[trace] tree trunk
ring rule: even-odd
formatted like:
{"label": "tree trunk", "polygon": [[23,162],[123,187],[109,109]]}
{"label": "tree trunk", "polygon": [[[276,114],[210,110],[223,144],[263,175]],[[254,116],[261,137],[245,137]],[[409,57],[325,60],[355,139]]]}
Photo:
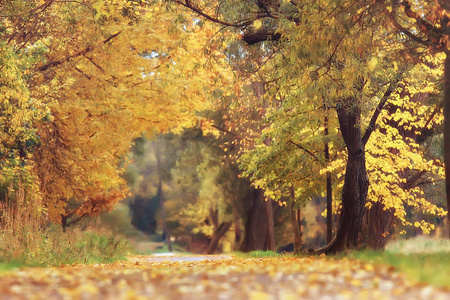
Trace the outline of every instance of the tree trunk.
{"label": "tree trunk", "polygon": [[344,141],[346,145],[348,154],[348,158],[342,194],[342,205],[341,216],[335,241],[328,251],[335,253],[350,248],[356,248],[358,244],[358,236],[360,232],[365,209],[369,183],[366,169],[364,144],[362,140],[360,123],[361,111],[354,99],[347,99],[338,105],[337,110],[340,127]]}
{"label": "tree trunk", "polygon": [[299,221],[296,215],[296,211],[294,208],[295,192],[293,187],[290,187],[290,198],[291,196],[290,203],[290,218],[294,233],[294,253],[300,253],[301,251],[302,241],[302,237],[301,226]]}
{"label": "tree trunk", "polygon": [[[445,174],[446,191],[447,203],[447,211],[450,211],[450,50],[447,50],[444,68],[444,152]],[[447,216],[448,220],[447,224],[448,226],[449,236],[450,238],[450,212],[448,212]]]}
{"label": "tree trunk", "polygon": [[268,226],[267,235],[268,235],[267,240],[268,241],[267,246],[267,250],[275,251],[276,244],[275,243],[274,223],[273,218],[273,213],[272,200],[267,198],[266,203],[266,213]]}
{"label": "tree trunk", "polygon": [[246,252],[257,250],[266,250],[268,245],[267,240],[268,223],[267,222],[265,205],[263,191],[259,189],[250,189],[250,190],[244,200],[247,207],[245,211],[246,217],[244,224],[244,237],[243,241],[241,245],[241,251]]}
{"label": "tree trunk", "polygon": [[211,238],[208,248],[206,252],[208,254],[213,254],[216,250],[218,246],[220,239],[224,236],[231,226],[233,222],[222,222],[218,228],[214,230],[213,236]]}
{"label": "tree trunk", "polygon": [[158,180],[157,195],[160,200],[160,204],[161,214],[163,229],[163,238],[165,242],[167,242],[169,252],[172,252],[172,246],[171,242],[170,233],[167,227],[167,225],[165,217],[164,200],[164,196],[162,186],[162,179],[161,160],[160,153],[158,148],[155,142],[153,142],[153,146],[155,154],[157,164],[158,176]]}
{"label": "tree trunk", "polygon": [[332,232],[333,228],[333,221],[332,200],[332,187],[331,174],[330,172],[326,172],[326,176],[327,204],[327,220],[326,218],[327,224],[327,243],[331,242],[333,236]]}
{"label": "tree trunk", "polygon": [[238,250],[241,240],[241,235],[240,222],[240,218],[238,210],[234,204],[233,208],[234,226],[235,239],[234,244],[234,250]]}
{"label": "tree trunk", "polygon": [[[69,227],[68,222],[68,217],[64,215],[61,215],[61,224],[63,232],[66,232],[68,227]],[[14,225],[17,222],[13,222]],[[15,230],[14,231],[15,233]]]}
{"label": "tree trunk", "polygon": [[367,247],[371,249],[378,250],[384,249],[387,243],[390,234],[390,230],[394,220],[394,215],[392,210],[386,210],[383,203],[380,201],[374,203],[370,209],[367,209],[363,220],[363,232],[367,239]]}
{"label": "tree trunk", "polygon": [[[327,243],[330,243],[332,239],[332,221],[333,216],[332,209],[332,189],[331,174],[328,170],[326,173],[326,191],[327,207],[326,205],[327,213]],[[324,104],[325,111],[324,124],[325,129],[324,130],[325,141],[324,150],[324,157],[327,164],[330,162],[329,149],[329,144],[326,139],[328,135],[328,109],[326,104]]]}

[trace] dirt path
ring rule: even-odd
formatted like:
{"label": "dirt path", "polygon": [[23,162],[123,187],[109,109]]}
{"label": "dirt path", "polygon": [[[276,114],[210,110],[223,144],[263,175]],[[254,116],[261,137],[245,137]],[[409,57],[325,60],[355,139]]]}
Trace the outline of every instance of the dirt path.
{"label": "dirt path", "polygon": [[450,299],[450,291],[421,284],[412,284],[386,266],[374,266],[348,260],[332,260],[321,258],[269,258],[259,259],[235,258],[228,256],[140,256],[131,258],[128,262],[104,265],[79,265],[54,268],[25,269],[3,274],[0,278],[0,299],[174,299],[178,300],[189,299],[252,299],[256,300],[275,299],[405,299]]}

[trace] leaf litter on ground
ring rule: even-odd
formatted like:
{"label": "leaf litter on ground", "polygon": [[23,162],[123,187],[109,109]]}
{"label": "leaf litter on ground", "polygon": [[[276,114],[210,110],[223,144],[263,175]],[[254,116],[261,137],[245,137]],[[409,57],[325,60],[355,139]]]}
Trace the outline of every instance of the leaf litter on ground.
{"label": "leaf litter on ground", "polygon": [[24,269],[4,273],[0,278],[0,299],[177,299],[250,299],[254,300],[287,299],[450,299],[450,290],[429,285],[409,281],[402,275],[395,272],[393,268],[385,265],[375,265],[345,258],[340,259],[316,257],[279,257],[245,258],[222,255],[214,256],[135,256],[126,261],[109,264],[82,265],[76,264],[68,266]]}

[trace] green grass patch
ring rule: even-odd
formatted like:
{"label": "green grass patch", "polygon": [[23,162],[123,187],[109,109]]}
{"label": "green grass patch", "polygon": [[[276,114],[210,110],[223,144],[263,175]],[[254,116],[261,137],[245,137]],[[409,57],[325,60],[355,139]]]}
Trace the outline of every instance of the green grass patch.
{"label": "green grass patch", "polygon": [[108,263],[120,260],[126,260],[131,250],[127,240],[109,231],[101,230],[88,230],[84,231],[77,228],[73,229],[68,229],[67,232],[63,232],[60,226],[55,225],[46,229],[39,229],[14,235],[11,235],[4,232],[0,237],[0,270],[8,270],[16,267],[27,266],[54,266],[65,264],[82,263],[80,264]]}
{"label": "green grass patch", "polygon": [[12,270],[22,267],[26,266],[23,262],[19,261],[0,261],[0,273],[1,273]]}
{"label": "green grass patch", "polygon": [[393,266],[395,270],[405,275],[409,279],[416,282],[423,282],[438,286],[450,288],[450,253],[446,252],[424,253],[411,253],[407,254],[399,253],[376,251],[359,251],[346,254],[347,257],[357,259],[361,261],[373,264],[383,264]]}

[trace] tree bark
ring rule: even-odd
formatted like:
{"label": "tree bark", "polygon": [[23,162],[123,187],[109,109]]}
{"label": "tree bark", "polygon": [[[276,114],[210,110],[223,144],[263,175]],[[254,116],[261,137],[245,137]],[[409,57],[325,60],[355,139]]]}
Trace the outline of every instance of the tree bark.
{"label": "tree bark", "polygon": [[234,244],[234,250],[238,250],[241,240],[241,235],[240,222],[240,216],[238,210],[234,204],[233,208],[234,226],[235,239]]}
{"label": "tree bark", "polygon": [[327,243],[330,243],[332,239],[333,235],[332,233],[333,229],[333,221],[332,200],[332,186],[331,173],[327,171],[326,176],[326,180],[327,200],[327,220],[326,218],[327,224]]}
{"label": "tree bark", "polygon": [[371,249],[378,250],[384,249],[387,243],[390,234],[390,230],[394,220],[394,215],[392,210],[386,210],[382,201],[374,202],[370,209],[367,209],[363,220],[363,232],[367,239],[367,247]]}
{"label": "tree bark", "polygon": [[[327,243],[329,244],[332,239],[332,221],[333,216],[332,209],[332,189],[331,174],[328,170],[326,173],[326,194],[327,204],[326,208],[327,212]],[[326,139],[329,133],[328,128],[328,108],[326,104],[324,104],[325,113],[324,122],[324,128],[325,126],[324,133],[325,138],[324,151],[324,157],[327,164],[330,162],[329,147],[328,141]]]}
{"label": "tree bark", "polygon": [[246,252],[257,250],[267,250],[268,248],[267,234],[268,230],[268,224],[266,214],[267,216],[265,205],[263,191],[259,189],[250,189],[244,200],[247,207],[245,211],[246,216],[244,224],[244,238],[241,245],[241,251]]}
{"label": "tree bark", "polygon": [[358,236],[360,232],[363,218],[368,191],[369,182],[366,169],[365,156],[365,146],[362,140],[360,119],[361,115],[361,111],[357,104],[355,99],[345,99],[345,102],[341,102],[337,109],[339,123],[343,138],[347,148],[348,158],[342,194],[342,205],[341,216],[337,232],[336,239],[327,252],[336,253],[350,248],[356,248],[358,244]]}
{"label": "tree bark", "polygon": [[268,235],[267,239],[268,243],[267,246],[267,250],[274,251],[276,250],[274,227],[273,214],[272,200],[270,199],[266,199],[266,213],[268,226],[267,235]]}
{"label": "tree bark", "polygon": [[447,203],[447,209],[448,213],[447,215],[448,233],[450,238],[450,183],[450,50],[446,50],[446,58],[444,64],[444,152],[445,174],[446,191]]}
{"label": "tree bark", "polygon": [[222,222],[219,227],[214,230],[213,236],[212,236],[206,252],[208,254],[213,254],[216,250],[218,246],[220,240],[226,233],[230,228],[232,224],[232,222]]}
{"label": "tree bark", "polygon": [[261,42],[270,40],[271,41],[275,41],[279,40],[282,36],[280,33],[273,31],[259,31],[257,32],[251,32],[253,33],[246,32],[242,37],[243,41],[247,43],[247,45],[252,45]]}
{"label": "tree bark", "polygon": [[290,198],[291,196],[290,203],[290,218],[294,233],[294,253],[300,253],[301,251],[302,241],[302,237],[301,226],[299,221],[296,215],[296,211],[294,208],[295,192],[293,187],[290,187]]}

